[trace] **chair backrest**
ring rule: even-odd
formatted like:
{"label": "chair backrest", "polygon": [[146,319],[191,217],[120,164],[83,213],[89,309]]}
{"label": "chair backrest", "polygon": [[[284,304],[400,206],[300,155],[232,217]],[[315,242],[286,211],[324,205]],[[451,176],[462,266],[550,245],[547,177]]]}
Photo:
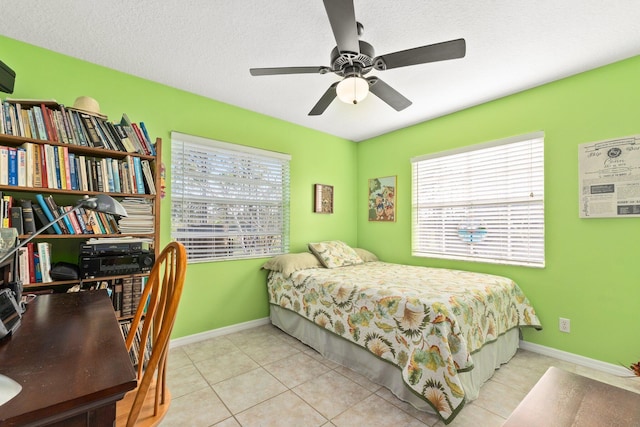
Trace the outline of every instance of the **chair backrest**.
{"label": "chair backrest", "polygon": [[[166,364],[170,337],[178,307],[184,283],[187,259],[186,251],[183,245],[177,242],[171,242],[162,251],[157,258],[141,296],[139,304],[126,339],[126,346],[129,352],[138,338],[139,347],[137,365],[138,386],[135,398],[128,417],[126,426],[133,426],[139,415],[151,384],[155,384],[155,407],[164,402],[166,387]],[[145,357],[147,342],[151,343],[151,353]]]}

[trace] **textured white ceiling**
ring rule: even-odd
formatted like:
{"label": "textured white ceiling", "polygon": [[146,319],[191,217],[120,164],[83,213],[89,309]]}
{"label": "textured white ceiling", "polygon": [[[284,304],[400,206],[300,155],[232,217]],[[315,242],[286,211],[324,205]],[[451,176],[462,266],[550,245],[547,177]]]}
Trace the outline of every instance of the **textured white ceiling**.
{"label": "textured white ceiling", "polygon": [[0,34],[91,62],[351,140],[358,141],[421,122],[561,78],[640,54],[640,0],[368,0],[355,0],[356,17],[365,27],[362,39],[372,44],[378,55],[459,38],[467,39],[466,58],[369,73],[378,76],[414,103],[399,113],[376,97],[370,96],[358,105],[345,104],[336,99],[320,117],[306,115],[337,76],[308,74],[252,77],[248,72],[251,67],[307,66],[329,66],[331,51],[336,44],[321,0],[108,0],[3,0],[0,15]]}

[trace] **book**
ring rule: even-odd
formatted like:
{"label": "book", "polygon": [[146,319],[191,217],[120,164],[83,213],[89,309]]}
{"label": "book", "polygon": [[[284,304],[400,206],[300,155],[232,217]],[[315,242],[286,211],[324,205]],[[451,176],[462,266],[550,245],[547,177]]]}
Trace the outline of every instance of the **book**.
{"label": "book", "polygon": [[25,171],[26,181],[25,186],[30,187],[35,187],[36,163],[35,159],[36,149],[35,151],[36,144],[28,143],[23,143],[20,147],[25,150]]}
{"label": "book", "polygon": [[46,133],[48,137],[47,139],[50,141],[58,142],[58,138],[56,129],[54,127],[51,115],[51,110],[45,104],[41,104],[41,109],[43,117],[44,124],[46,129]]}
{"label": "book", "polygon": [[110,173],[113,177],[113,191],[118,193],[123,191],[121,189],[119,163],[117,159],[111,159],[111,162],[107,165],[110,169]]}
{"label": "book", "polygon": [[23,138],[26,134],[22,117],[22,108],[20,103],[16,103],[11,107],[15,110],[14,111],[18,133],[18,136],[23,136]]}
{"label": "book", "polygon": [[144,123],[145,122],[139,122],[139,126],[142,131],[147,143],[150,150],[150,154],[153,156],[156,156],[156,152],[155,147],[151,139]]}
{"label": "book", "polygon": [[0,102],[0,133],[5,134],[5,128],[4,109],[4,103],[2,102]]}
{"label": "book", "polygon": [[156,194],[155,184],[149,161],[145,159],[141,161],[141,164],[144,177],[145,186],[147,189],[147,194]]}
{"label": "book", "polygon": [[[44,225],[45,225],[49,222],[54,221],[56,218],[53,213],[50,209],[45,200],[42,194],[36,194],[36,199],[38,203],[48,222],[45,222]],[[56,234],[63,234],[62,230],[57,222],[52,224],[52,226]]]}
{"label": "book", "polygon": [[33,109],[29,109],[28,111],[27,109],[27,120],[28,120],[32,139],[40,139],[39,134],[38,136],[38,131],[35,120]]}
{"label": "book", "polygon": [[0,146],[0,185],[8,185],[9,179],[9,151],[8,147]]}
{"label": "book", "polygon": [[86,158],[85,160],[87,176],[87,185],[89,191],[93,191],[97,189],[97,180],[95,177],[95,173],[96,169],[95,166],[95,162],[90,158]]}
{"label": "book", "polygon": [[29,242],[26,246],[27,248],[29,268],[29,282],[27,283],[36,283],[36,282],[35,255],[34,244],[33,242]]}
{"label": "book", "polygon": [[108,191],[110,192],[114,192],[116,191],[115,186],[115,179],[113,174],[112,161],[114,159],[108,158],[104,158],[103,161],[104,169],[106,170],[108,187]]}
{"label": "book", "polygon": [[27,150],[23,147],[17,147],[17,186],[28,187],[27,182],[29,175],[27,175]]}
{"label": "book", "polygon": [[28,249],[26,246],[18,249],[17,253],[18,275],[18,279],[23,283],[21,284],[26,284],[30,283],[29,263],[28,254]]}
{"label": "book", "polygon": [[33,257],[34,261],[34,267],[36,283],[41,283],[42,281],[42,277],[40,265],[40,259],[39,255],[37,251],[34,251]]}
{"label": "book", "polygon": [[2,228],[10,228],[10,219],[11,215],[10,212],[13,205],[13,196],[4,194],[2,198]]}
{"label": "book", "polygon": [[88,137],[89,146],[96,148],[104,148],[104,145],[91,118],[91,116],[87,114],[79,113],[79,117],[81,122],[84,126],[85,130]]}
{"label": "book", "polygon": [[38,136],[40,140],[49,140],[44,122],[44,118],[42,112],[41,107],[36,105],[32,107],[33,114],[35,121]]}
{"label": "book", "polygon": [[18,184],[18,166],[17,149],[14,147],[8,147],[8,185],[17,186]]}
{"label": "book", "polygon": [[[72,189],[70,173],[70,161],[69,154],[67,145],[66,146],[58,147],[59,151],[61,166],[61,179],[64,183],[64,188],[68,189]],[[62,173],[62,168],[64,168],[64,178],[63,180]]]}
{"label": "book", "polygon": [[[34,219],[36,219],[36,224],[38,229],[45,226],[49,221],[41,207],[38,203],[32,204],[32,208],[34,215]],[[49,226],[43,233],[50,234],[57,234],[53,227],[54,226]]]}
{"label": "book", "polygon": [[50,146],[51,150],[51,157],[53,160],[52,164],[54,165],[53,171],[55,172],[55,175],[52,177],[55,184],[52,188],[51,186],[48,188],[64,189],[63,180],[63,176],[64,172],[62,169],[63,166],[61,165],[59,155],[59,151],[63,148],[59,146]]}
{"label": "book", "polygon": [[52,147],[48,144],[44,144],[40,146],[42,174],[42,181],[43,187],[48,188],[55,188],[55,165],[52,153]]}
{"label": "book", "polygon": [[10,227],[15,228],[19,236],[24,234],[23,221],[23,217],[22,208],[18,206],[12,206],[10,209]]}
{"label": "book", "polygon": [[83,155],[79,155],[77,159],[77,165],[76,169],[78,172],[79,190],[84,191],[88,191],[89,189],[87,176],[86,157]]}
{"label": "book", "polygon": [[42,176],[42,167],[43,167],[41,159],[41,145],[33,145],[33,157],[34,161],[33,166],[33,187],[43,187]]}
{"label": "book", "polygon": [[92,173],[95,183],[94,190],[102,192],[106,191],[104,187],[103,177],[103,173],[101,164],[101,160],[97,159],[92,159]]}
{"label": "book", "polygon": [[33,234],[37,231],[36,228],[35,219],[32,205],[32,201],[27,199],[20,199],[19,202],[21,209],[22,207],[23,227],[23,233],[27,235]]}
{"label": "book", "polygon": [[128,182],[128,193],[137,193],[137,186],[135,178],[135,172],[133,160],[132,156],[126,155],[125,159],[123,171],[123,176]]}
{"label": "book", "polygon": [[50,243],[44,242],[37,242],[37,249],[39,257],[40,271],[42,278],[42,282],[45,283],[52,282],[52,279],[50,275],[51,265],[51,254]]}
{"label": "book", "polygon": [[136,189],[138,194],[145,194],[145,191],[143,179],[144,179],[142,170],[141,161],[140,157],[133,157],[133,161],[135,174]]}

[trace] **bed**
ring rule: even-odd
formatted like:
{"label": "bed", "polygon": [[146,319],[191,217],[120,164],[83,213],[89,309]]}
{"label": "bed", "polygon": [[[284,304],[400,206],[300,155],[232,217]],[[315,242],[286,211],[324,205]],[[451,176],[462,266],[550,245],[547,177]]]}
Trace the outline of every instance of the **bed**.
{"label": "bed", "polygon": [[481,386],[501,364],[506,363],[517,352],[520,327],[542,328],[533,307],[517,285],[509,278],[472,272],[395,264],[378,261],[370,252],[354,249],[339,241],[309,244],[313,253],[288,254],[271,259],[263,267],[270,270],[267,281],[272,324],[317,350],[326,357],[351,368],[386,387],[399,398],[422,410],[435,413],[447,424],[451,422],[467,402],[476,399]]}

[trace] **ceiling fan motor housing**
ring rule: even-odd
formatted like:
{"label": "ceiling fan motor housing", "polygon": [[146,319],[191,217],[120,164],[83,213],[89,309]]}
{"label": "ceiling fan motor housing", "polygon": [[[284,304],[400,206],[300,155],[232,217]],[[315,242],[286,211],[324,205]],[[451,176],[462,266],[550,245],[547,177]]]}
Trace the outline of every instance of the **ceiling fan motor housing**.
{"label": "ceiling fan motor housing", "polygon": [[359,40],[360,51],[359,53],[351,52],[340,52],[336,46],[331,53],[331,65],[333,70],[336,74],[341,76],[358,75],[362,75],[366,74],[372,69],[375,52],[373,46],[365,41]]}

